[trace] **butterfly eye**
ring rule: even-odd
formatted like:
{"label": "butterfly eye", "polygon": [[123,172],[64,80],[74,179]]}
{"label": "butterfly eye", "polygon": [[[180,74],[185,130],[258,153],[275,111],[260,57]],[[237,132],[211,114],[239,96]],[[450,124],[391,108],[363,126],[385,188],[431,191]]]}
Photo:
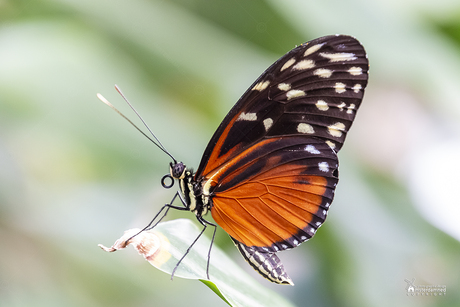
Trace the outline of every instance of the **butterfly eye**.
{"label": "butterfly eye", "polygon": [[183,179],[185,175],[185,171],[186,169],[185,165],[181,162],[177,162],[179,163],[170,163],[170,173],[173,178],[178,179]]}

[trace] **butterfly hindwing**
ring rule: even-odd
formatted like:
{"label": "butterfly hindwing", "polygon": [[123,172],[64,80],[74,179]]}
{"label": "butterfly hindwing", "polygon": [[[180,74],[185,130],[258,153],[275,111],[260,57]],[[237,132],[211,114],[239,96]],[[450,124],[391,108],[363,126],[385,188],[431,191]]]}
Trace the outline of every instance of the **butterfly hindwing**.
{"label": "butterfly hindwing", "polygon": [[214,220],[232,237],[239,242],[261,252],[275,252],[295,247],[312,237],[318,228],[325,220],[329,206],[332,201],[337,180],[338,161],[335,152],[320,139],[297,136],[288,136],[283,138],[272,138],[261,142],[243,152],[231,161],[235,164],[228,164],[215,173],[210,174],[212,181],[219,183],[211,186],[209,192],[214,196],[211,211]]}

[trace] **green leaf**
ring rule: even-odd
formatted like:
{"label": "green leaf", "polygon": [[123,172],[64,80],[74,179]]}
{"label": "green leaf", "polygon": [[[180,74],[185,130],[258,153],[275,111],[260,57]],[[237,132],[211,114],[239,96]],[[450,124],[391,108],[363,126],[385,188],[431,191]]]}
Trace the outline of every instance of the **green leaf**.
{"label": "green leaf", "polygon": [[[196,279],[201,281],[231,306],[241,306],[262,307],[272,306],[281,307],[293,306],[292,304],[274,292],[265,288],[251,277],[229,258],[224,252],[214,245],[212,249],[209,271],[210,281],[206,276],[206,270],[210,240],[203,235],[195,244],[176,270],[174,278]],[[117,241],[112,248],[101,247],[109,252],[127,247],[126,240],[129,239],[129,244],[133,244],[136,249],[154,266],[167,274],[171,274],[179,260],[185,253],[200,232],[197,226],[187,219],[178,219],[158,224],[153,230],[143,232],[131,239],[132,236],[138,233],[139,229],[133,229],[126,232],[124,236]]]}
{"label": "green leaf", "polygon": [[223,300],[228,304],[231,306],[232,306],[223,295],[214,283],[208,280],[206,280],[200,279],[200,281],[204,283],[207,286],[214,292]]}

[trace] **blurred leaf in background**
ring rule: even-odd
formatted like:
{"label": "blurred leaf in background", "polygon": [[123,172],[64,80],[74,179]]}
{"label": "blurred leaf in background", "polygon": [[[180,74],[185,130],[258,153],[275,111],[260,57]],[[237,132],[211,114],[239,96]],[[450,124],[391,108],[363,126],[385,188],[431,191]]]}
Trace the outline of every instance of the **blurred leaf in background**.
{"label": "blurred leaf in background", "polygon": [[[325,35],[339,33],[356,36],[366,48],[371,63],[370,80],[362,107],[341,154],[341,178],[328,220],[312,241],[280,256],[297,285],[288,288],[267,283],[246,265],[222,230],[218,233],[218,244],[259,281],[299,306],[458,306],[460,302],[460,240],[458,184],[460,141],[460,73],[459,24],[460,4],[456,0],[396,1],[299,1],[229,1],[79,0],[1,0],[0,5],[0,277],[0,306],[223,306],[227,305],[200,282],[170,278],[141,260],[134,251],[109,255],[101,252],[96,243],[110,243],[125,229],[144,226],[163,204],[171,200],[173,191],[162,189],[159,180],[168,170],[169,159],[94,96],[98,91],[130,117],[135,118],[112,87],[118,84],[171,153],[186,164],[198,166],[204,148],[222,119],[243,92],[272,62],[300,43]],[[447,285],[446,296],[408,297],[405,279],[415,278],[415,284]],[[170,218],[184,217],[195,219],[191,213],[171,213]]]}

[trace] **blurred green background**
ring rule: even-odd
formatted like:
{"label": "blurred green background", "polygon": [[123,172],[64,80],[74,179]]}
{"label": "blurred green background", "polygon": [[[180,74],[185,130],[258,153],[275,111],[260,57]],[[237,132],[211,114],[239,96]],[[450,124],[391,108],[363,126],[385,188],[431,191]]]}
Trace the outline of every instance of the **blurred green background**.
{"label": "blurred green background", "polygon": [[[259,277],[244,261],[221,229],[216,243],[262,283],[300,306],[460,306],[460,201],[458,197],[460,165],[460,2],[453,0],[398,1],[331,0],[317,1],[174,0],[170,1],[138,0],[124,1],[76,0],[0,0],[0,306],[226,306],[217,296],[199,282],[175,279],[153,268],[132,250],[110,254],[103,253],[96,244],[111,245],[126,229],[144,226],[163,204],[170,200],[174,191],[161,188],[160,177],[168,171],[169,158],[96,98],[98,91],[131,118],[140,123],[112,87],[117,83],[171,153],[189,166],[198,166],[204,148],[223,117],[251,83],[273,62],[296,45],[320,36],[339,33],[356,36],[366,48],[371,64],[369,84],[362,107],[340,156],[341,178],[328,220],[311,242],[279,255],[296,285],[292,287],[273,285]],[[446,296],[407,297],[405,280],[414,278],[416,285],[447,285]],[[194,219],[191,213],[172,213],[169,218],[186,217]]]}

